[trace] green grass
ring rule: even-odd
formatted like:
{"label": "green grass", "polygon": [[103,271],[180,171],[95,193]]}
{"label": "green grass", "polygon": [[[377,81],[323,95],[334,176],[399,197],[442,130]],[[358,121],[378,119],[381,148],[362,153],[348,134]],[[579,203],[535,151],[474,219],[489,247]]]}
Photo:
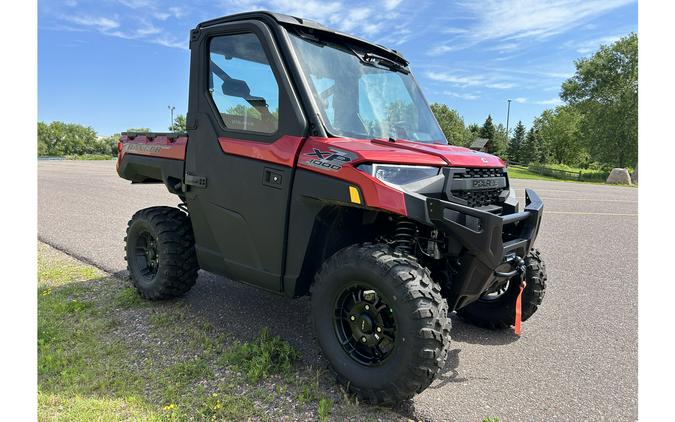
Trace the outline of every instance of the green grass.
{"label": "green grass", "polygon": [[[509,165],[508,170],[509,179],[528,179],[535,180],[556,181],[599,184],[606,185],[605,181],[608,176],[608,172],[604,170],[594,169],[581,169],[559,164],[548,164],[545,166],[547,174],[542,174],[536,171],[536,166],[525,167],[518,165]],[[577,179],[562,171],[571,171],[577,173],[582,172],[582,179]]]}
{"label": "green grass", "polygon": [[508,168],[508,174],[509,178],[514,179],[530,179],[541,180],[556,181],[560,181],[560,179],[535,173],[530,171],[525,167],[520,166],[510,165]]}
{"label": "green grass", "polygon": [[[238,419],[259,418],[263,416],[255,407],[252,401],[213,379],[213,357],[203,351],[209,335],[202,322],[191,323],[183,320],[185,330],[176,333],[172,312],[181,312],[181,308],[161,310],[153,314],[155,323],[148,323],[154,336],[165,340],[177,335],[183,338],[171,346],[138,343],[137,333],[129,324],[143,317],[150,310],[136,307],[138,295],[129,288],[120,289],[119,281],[105,276],[100,271],[64,256],[45,256],[46,247],[41,244],[38,255],[38,407],[40,420],[86,421],[93,420],[173,420]],[[128,312],[138,312],[123,323],[119,322],[119,304],[127,305]],[[207,380],[212,382],[211,392],[202,387]]]}
{"label": "green grass", "polygon": [[149,303],[143,300],[141,296],[138,293],[135,288],[131,287],[127,287],[119,290],[115,297],[114,303],[121,308],[130,308],[142,306],[147,306]]}
{"label": "green grass", "polygon": [[222,362],[230,364],[240,372],[246,375],[250,382],[256,382],[262,378],[275,374],[287,375],[291,371],[294,362],[298,357],[298,352],[286,342],[277,336],[271,336],[265,328],[259,334],[256,340],[250,343],[240,343],[236,344],[222,356]]}
{"label": "green grass", "polygon": [[319,420],[322,422],[328,421],[330,415],[332,411],[333,403],[330,399],[323,398],[319,401],[319,405],[318,412]]}
{"label": "green grass", "polygon": [[382,415],[387,420],[405,419],[388,410],[360,405],[347,395],[336,390],[334,379],[323,372],[299,364],[297,351],[286,341],[264,329],[253,342],[236,341],[232,334],[223,332],[193,312],[184,301],[149,302],[142,300],[132,288],[92,267],[83,264],[43,244],[38,245],[38,413],[40,421],[97,421],[278,420],[282,418],[324,420],[334,419],[373,420]]}
{"label": "green grass", "polygon": [[158,413],[149,405],[133,397],[123,398],[97,397],[68,396],[60,394],[50,394],[40,393],[38,396],[39,420],[50,421],[87,422],[95,420],[105,422],[116,422],[120,420],[131,420],[158,421],[162,419]]}
{"label": "green grass", "polygon": [[67,155],[62,158],[64,158],[68,160],[115,160],[118,158],[115,156],[108,155],[102,154],[85,154],[81,155]]}

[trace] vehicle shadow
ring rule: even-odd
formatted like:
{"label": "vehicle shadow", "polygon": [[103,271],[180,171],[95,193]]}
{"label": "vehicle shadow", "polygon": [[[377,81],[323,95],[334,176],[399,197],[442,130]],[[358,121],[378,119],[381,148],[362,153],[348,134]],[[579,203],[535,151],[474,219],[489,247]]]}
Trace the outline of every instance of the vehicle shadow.
{"label": "vehicle shadow", "polygon": [[452,322],[451,337],[452,342],[476,344],[491,346],[497,346],[510,344],[520,339],[515,334],[512,329],[490,330],[482,328],[466,323],[454,314],[451,317]]}

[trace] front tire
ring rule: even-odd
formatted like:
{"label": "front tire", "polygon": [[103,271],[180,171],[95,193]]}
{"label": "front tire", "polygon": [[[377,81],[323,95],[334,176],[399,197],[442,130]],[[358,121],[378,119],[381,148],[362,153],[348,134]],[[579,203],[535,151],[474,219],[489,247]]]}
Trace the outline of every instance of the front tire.
{"label": "front tire", "polygon": [[389,405],[408,399],[428,387],[436,375],[444,366],[449,347],[450,327],[447,302],[441,295],[440,287],[431,279],[430,272],[410,256],[391,250],[387,245],[352,245],[337,252],[324,263],[311,289],[311,308],[316,337],[339,382],[365,402]]}
{"label": "front tire", "polygon": [[[503,292],[499,292],[489,295],[484,295],[476,301],[462,308],[457,311],[458,316],[468,323],[487,329],[503,329],[508,328],[515,323],[515,306],[520,287],[520,275],[509,280]],[[538,250],[533,248],[525,259],[526,267],[526,287],[523,291],[521,321],[526,321],[536,312],[544,297],[547,277],[545,265]]]}
{"label": "front tire", "polygon": [[189,217],[179,209],[168,207],[152,207],[137,211],[128,224],[125,249],[127,265],[130,277],[136,289],[143,298],[151,300],[167,299],[182,296],[196,283],[198,266],[194,243],[194,235]]}

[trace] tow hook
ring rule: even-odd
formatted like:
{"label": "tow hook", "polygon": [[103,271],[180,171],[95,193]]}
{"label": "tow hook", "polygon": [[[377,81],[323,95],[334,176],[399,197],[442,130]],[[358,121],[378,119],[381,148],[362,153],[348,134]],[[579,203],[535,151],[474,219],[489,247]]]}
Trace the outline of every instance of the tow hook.
{"label": "tow hook", "polygon": [[526,264],[523,258],[516,255],[512,256],[505,261],[511,264],[514,270],[509,272],[501,272],[495,271],[494,274],[499,277],[512,278],[517,275],[521,276],[521,278],[518,295],[516,299],[515,309],[514,332],[519,338],[521,336],[522,328],[521,329],[522,321],[522,294],[527,285],[526,280]]}
{"label": "tow hook", "polygon": [[496,271],[494,272],[495,276],[507,278],[511,278],[521,273],[525,274],[526,265],[524,259],[514,254],[512,257],[506,259],[505,263],[511,264],[514,270],[509,272],[500,272]]}

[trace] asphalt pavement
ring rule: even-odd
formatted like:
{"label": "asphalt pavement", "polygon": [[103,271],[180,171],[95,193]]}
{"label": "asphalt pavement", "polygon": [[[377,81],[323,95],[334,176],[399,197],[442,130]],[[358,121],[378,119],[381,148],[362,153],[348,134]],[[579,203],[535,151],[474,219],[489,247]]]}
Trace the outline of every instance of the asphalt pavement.
{"label": "asphalt pavement", "polygon": [[[474,327],[453,318],[451,350],[445,370],[429,388],[401,408],[414,418],[444,421],[478,421],[487,416],[499,416],[502,421],[577,421],[600,420],[625,421],[637,419],[637,309],[638,188],[531,180],[511,180],[522,200],[524,186],[535,189],[546,204],[537,244],[546,262],[549,279],[544,303],[536,314],[524,324],[522,338],[517,338],[509,331],[494,332]],[[117,176],[114,161],[41,161],[38,166],[38,231],[40,240],[112,273],[124,273],[123,239],[127,221],[138,209],[158,205],[175,205],[180,201],[161,185],[133,185]],[[201,271],[199,281],[185,298],[195,312],[205,315],[216,327],[242,339],[252,339],[263,326],[299,348],[308,363],[323,363],[311,332],[307,297],[294,300],[272,294]]]}

